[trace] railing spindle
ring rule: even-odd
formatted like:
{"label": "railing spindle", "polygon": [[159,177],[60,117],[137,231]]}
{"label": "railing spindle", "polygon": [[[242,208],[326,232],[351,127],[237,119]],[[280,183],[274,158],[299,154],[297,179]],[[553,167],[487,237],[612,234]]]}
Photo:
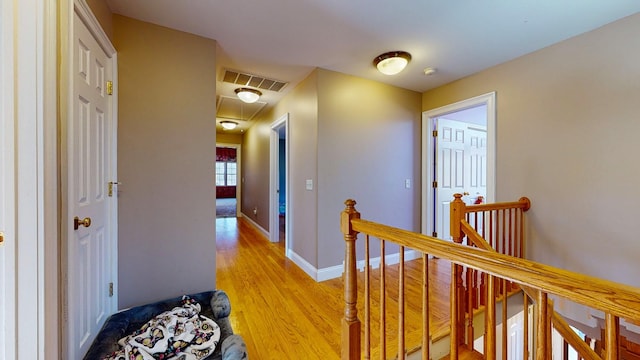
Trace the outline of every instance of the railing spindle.
{"label": "railing spindle", "polygon": [[404,312],[405,308],[404,285],[405,266],[404,261],[404,246],[400,246],[399,253],[399,282],[398,305],[398,360],[404,360],[405,356],[405,333],[404,329],[405,323]]}
{"label": "railing spindle", "polygon": [[619,344],[619,317],[607,312],[605,316],[605,360],[618,360]]}
{"label": "railing spindle", "polygon": [[380,359],[383,360],[386,358],[386,260],[385,241],[381,239],[380,242],[381,251],[380,262]]}
{"label": "railing spindle", "polygon": [[529,359],[529,298],[527,294],[523,292],[523,307],[524,311],[523,328],[523,359]]}
{"label": "railing spindle", "polygon": [[430,295],[429,274],[429,258],[427,254],[422,253],[423,269],[422,279],[423,289],[422,310],[423,320],[422,355],[422,360],[430,360],[430,316],[429,299]]}
{"label": "railing spindle", "polygon": [[548,342],[548,334],[550,331],[550,325],[548,322],[548,318],[547,314],[548,310],[548,294],[542,291],[538,291],[537,306],[537,322],[536,345],[536,360],[543,360],[547,359],[547,347],[551,346]]}
{"label": "railing spindle", "polygon": [[371,337],[370,330],[371,326],[370,321],[371,316],[370,315],[370,263],[369,235],[366,235],[365,240],[365,295],[364,293],[365,301],[365,326],[364,343],[365,359],[369,360],[371,351]]}
{"label": "railing spindle", "polygon": [[503,299],[502,300],[502,359],[507,359],[507,344],[508,338],[507,315],[507,298],[508,292],[506,284],[508,280],[502,279],[503,286],[502,291],[503,289],[502,295]]}
{"label": "railing spindle", "polygon": [[496,359],[496,298],[495,277],[491,275],[488,275],[487,284],[487,301],[485,316],[485,353],[486,359],[491,360]]}

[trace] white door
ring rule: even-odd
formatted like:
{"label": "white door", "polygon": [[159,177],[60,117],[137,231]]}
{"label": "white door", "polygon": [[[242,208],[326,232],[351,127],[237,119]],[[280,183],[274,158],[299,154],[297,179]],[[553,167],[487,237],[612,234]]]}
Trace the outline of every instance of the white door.
{"label": "white door", "polygon": [[486,128],[457,121],[450,120],[443,118],[437,118],[436,160],[436,179],[437,183],[436,192],[436,225],[435,230],[439,238],[451,241],[450,228],[450,204],[453,199],[453,195],[457,193],[463,194],[463,201],[471,205],[480,196],[486,199]]}
{"label": "white door", "polygon": [[[68,129],[68,221],[67,225],[68,243],[68,314],[69,318],[68,349],[70,359],[81,359],[106,319],[115,310],[116,302],[113,296],[115,241],[115,219],[110,216],[116,204],[116,193],[109,194],[109,182],[114,181],[115,161],[113,148],[115,142],[112,112],[112,100],[107,91],[107,82],[113,76],[112,61],[105,53],[78,16],[74,14],[72,53],[73,90]],[[79,217],[78,224],[74,224],[74,217]]]}

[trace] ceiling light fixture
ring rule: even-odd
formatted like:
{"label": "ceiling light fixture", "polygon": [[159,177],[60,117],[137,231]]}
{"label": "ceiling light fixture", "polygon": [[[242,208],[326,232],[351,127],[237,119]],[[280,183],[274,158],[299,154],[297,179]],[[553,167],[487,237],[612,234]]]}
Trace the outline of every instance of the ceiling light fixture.
{"label": "ceiling light fixture", "polygon": [[407,52],[401,51],[392,51],[380,55],[376,57],[373,61],[374,66],[382,73],[386,75],[393,75],[397,74],[403,70],[411,59],[411,55]]}
{"label": "ceiling light fixture", "polygon": [[257,101],[262,94],[260,91],[254,89],[248,88],[238,88],[234,90],[236,94],[243,102],[248,103],[253,103]]}
{"label": "ceiling light fixture", "polygon": [[231,121],[221,121],[220,124],[224,130],[232,130],[236,128],[238,124],[237,122]]}

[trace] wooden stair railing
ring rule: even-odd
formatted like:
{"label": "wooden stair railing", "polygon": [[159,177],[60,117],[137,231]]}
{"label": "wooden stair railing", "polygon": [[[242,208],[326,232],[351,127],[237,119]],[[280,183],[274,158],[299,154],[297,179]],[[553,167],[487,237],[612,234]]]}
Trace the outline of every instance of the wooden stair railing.
{"label": "wooden stair railing", "polygon": [[[524,220],[523,213],[529,210],[531,206],[530,200],[524,196],[516,202],[509,202],[468,206],[461,200],[462,194],[454,194],[454,200],[451,204],[451,234],[455,242],[462,244],[466,234],[467,244],[482,249],[523,258],[525,253]],[[558,331],[565,341],[569,345],[584,359],[599,359],[597,353],[586,344],[571,328],[563,317],[553,310],[552,303],[548,311],[551,318],[553,327]],[[502,359],[506,358],[507,348],[507,306],[502,306]],[[527,287],[523,287],[524,297],[523,305],[526,312],[530,300],[535,300],[538,296],[537,291]],[[473,344],[474,334],[472,316],[467,316],[467,335],[468,347],[473,351]],[[528,359],[528,326],[524,326],[524,335],[523,358]],[[508,291],[512,290],[510,282],[504,280],[502,290],[502,302],[506,304]],[[463,293],[469,297],[476,289],[467,290]],[[464,339],[459,339],[459,343],[464,343]]]}
{"label": "wooden stair railing", "polygon": [[[455,194],[450,206],[450,234],[454,242],[485,249],[520,258],[524,258],[525,252],[525,234],[524,213],[530,209],[531,203],[529,199],[524,196],[515,202],[505,202],[488,204],[468,205],[462,201],[462,194]],[[455,273],[459,302],[455,318],[457,322],[458,345],[466,344],[469,349],[473,350],[475,332],[473,323],[475,311],[486,305],[487,293],[487,274],[477,270],[454,265],[451,271]],[[519,291],[518,286],[504,279],[494,284],[495,291],[505,305],[509,295]],[[465,232],[461,227],[463,220],[467,226],[467,233],[472,229],[482,237],[484,243],[478,244],[465,237]],[[502,343],[505,344],[507,339],[507,307],[503,305],[501,314],[502,328]],[[506,358],[507,349],[503,345],[501,357]],[[454,317],[452,311],[452,322]]]}
{"label": "wooden stair railing", "polygon": [[[356,243],[359,232],[366,236],[365,245],[372,236],[381,240],[380,267],[384,268],[384,243],[389,242],[399,246],[398,297],[398,359],[405,359],[404,298],[404,249],[409,248],[419,252],[424,260],[430,255],[450,261],[454,264],[471,268],[487,273],[488,293],[493,294],[492,288],[497,279],[506,279],[517,284],[522,288],[533,288],[536,302],[547,306],[538,306],[535,342],[535,355],[537,360],[550,359],[551,348],[550,333],[553,316],[552,304],[548,300],[548,295],[556,295],[604,312],[606,316],[605,360],[614,360],[618,355],[619,318],[624,318],[636,323],[640,320],[640,289],[560,269],[550,266],[490,251],[448,242],[428,236],[361,219],[355,208],[355,201],[349,199],[341,216],[341,229],[345,237],[345,270],[344,274],[345,294],[345,307],[342,325],[342,359],[360,359],[362,355],[361,323],[358,317]],[[431,333],[429,325],[430,314],[428,305],[428,260],[423,262],[423,288],[422,359],[429,359]],[[371,316],[369,308],[370,290],[370,280],[365,273],[364,329],[365,345],[364,353],[366,359],[370,358],[371,350],[370,336]],[[495,333],[491,344],[488,340],[485,350],[485,359],[495,359]],[[380,334],[385,338],[385,305],[381,303]],[[451,359],[458,359],[456,341],[452,339],[450,353]],[[495,332],[495,323],[489,315],[486,338],[490,338],[491,327]],[[458,304],[454,281],[451,287],[451,304]],[[493,307],[495,313],[495,296],[487,296],[487,309]],[[482,238],[469,225],[467,236]],[[370,268],[368,244],[366,245],[365,269]],[[384,276],[380,276],[381,298],[385,293]],[[457,326],[451,326],[451,338],[456,339],[454,333]],[[386,359],[386,351],[380,351],[380,359]],[[384,339],[379,342],[384,348]]]}

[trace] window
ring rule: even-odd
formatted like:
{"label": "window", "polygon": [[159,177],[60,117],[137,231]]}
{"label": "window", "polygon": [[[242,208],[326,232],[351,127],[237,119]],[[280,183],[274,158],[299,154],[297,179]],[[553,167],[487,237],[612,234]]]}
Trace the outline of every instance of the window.
{"label": "window", "polygon": [[216,186],[236,186],[237,182],[237,164],[234,162],[226,162],[220,161],[216,163]]}

